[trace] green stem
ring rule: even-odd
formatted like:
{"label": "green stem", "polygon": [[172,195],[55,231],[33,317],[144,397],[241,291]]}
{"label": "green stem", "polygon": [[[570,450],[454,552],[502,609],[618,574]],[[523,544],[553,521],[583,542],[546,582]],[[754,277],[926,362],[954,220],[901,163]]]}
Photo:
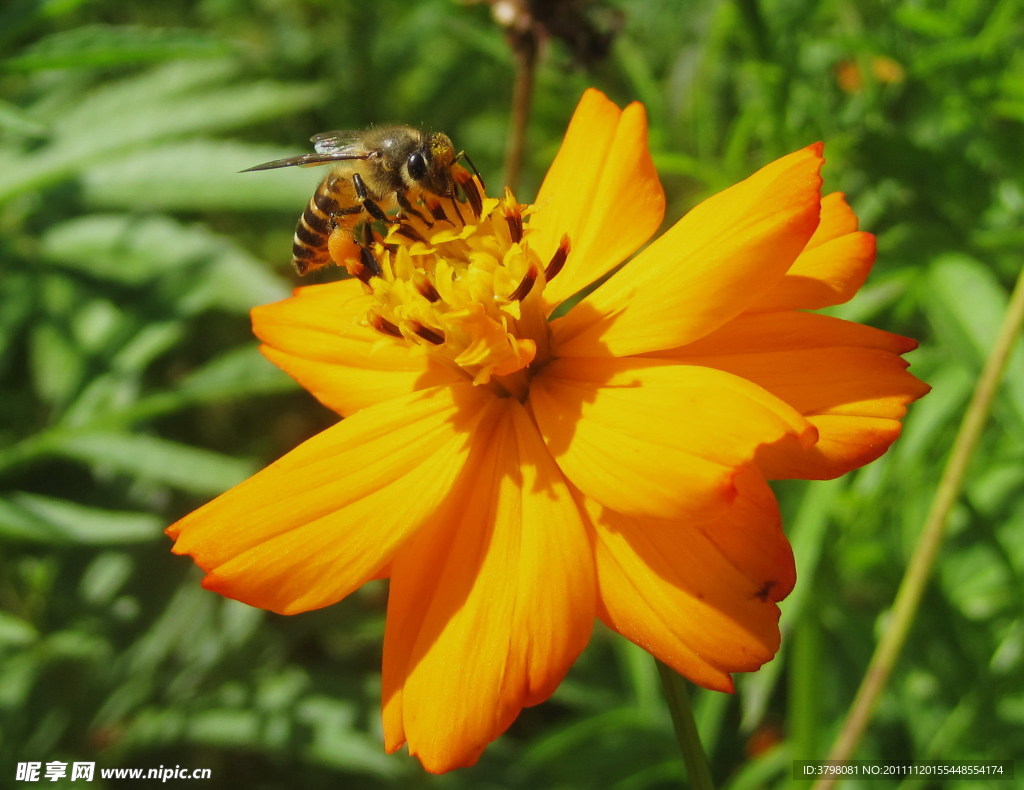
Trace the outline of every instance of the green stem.
{"label": "green stem", "polygon": [[702,746],[690,702],[685,680],[673,670],[660,661],[656,661],[666,700],[672,719],[676,736],[686,767],[692,790],[714,790],[707,758]]}
{"label": "green stem", "polygon": [[521,33],[509,35],[516,64],[509,135],[507,142],[505,161],[505,183],[514,193],[517,189],[522,167],[532,103],[538,45],[533,33],[528,30]]}
{"label": "green stem", "polygon": [[[890,623],[877,646],[847,717],[828,755],[829,760],[849,760],[868,724],[877,700],[886,684],[905,642],[943,539],[948,516],[961,491],[968,466],[988,417],[1013,345],[1024,323],[1024,268],[1020,273],[1001,326],[964,416],[915,550],[894,601]],[[835,779],[821,779],[811,790],[829,790]]]}
{"label": "green stem", "polygon": [[758,0],[737,0],[736,4],[745,22],[755,48],[758,58],[763,61],[772,61],[772,42]]}

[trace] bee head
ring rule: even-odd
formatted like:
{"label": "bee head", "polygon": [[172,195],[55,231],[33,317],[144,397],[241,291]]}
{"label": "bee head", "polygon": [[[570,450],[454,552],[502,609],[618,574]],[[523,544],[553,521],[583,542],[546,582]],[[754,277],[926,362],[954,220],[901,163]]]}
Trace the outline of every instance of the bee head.
{"label": "bee head", "polygon": [[455,159],[455,149],[449,137],[442,133],[431,133],[422,146],[410,154],[406,162],[408,181],[438,195],[453,195],[453,186],[450,169]]}

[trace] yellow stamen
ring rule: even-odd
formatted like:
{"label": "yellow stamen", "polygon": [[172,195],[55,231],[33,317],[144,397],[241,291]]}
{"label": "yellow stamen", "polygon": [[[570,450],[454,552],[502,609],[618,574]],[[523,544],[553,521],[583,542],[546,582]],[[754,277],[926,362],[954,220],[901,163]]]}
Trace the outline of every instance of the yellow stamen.
{"label": "yellow stamen", "polygon": [[505,396],[525,398],[531,373],[547,361],[549,341],[545,307],[541,294],[551,271],[558,273],[569,251],[567,236],[547,266],[530,247],[530,228],[522,222],[530,208],[519,203],[508,189],[502,199],[484,198],[476,179],[459,184],[465,194],[475,196],[458,206],[451,198],[409,194],[410,202],[426,210],[404,213],[402,220],[391,227],[385,239],[361,250],[364,261],[347,261],[348,268],[367,285],[368,324],[383,334],[405,340],[427,354],[458,368],[477,385],[486,385]]}

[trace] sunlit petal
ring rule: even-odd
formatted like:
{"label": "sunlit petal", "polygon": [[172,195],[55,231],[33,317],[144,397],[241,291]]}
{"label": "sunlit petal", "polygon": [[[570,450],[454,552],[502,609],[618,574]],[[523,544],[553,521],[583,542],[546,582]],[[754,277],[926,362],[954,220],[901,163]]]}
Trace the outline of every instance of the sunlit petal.
{"label": "sunlit petal", "polygon": [[332,604],[372,577],[446,497],[468,454],[468,436],[493,396],[465,387],[428,389],[361,412],[318,434],[270,466],[173,525],[167,532],[176,539],[174,553],[190,555],[207,573],[203,586],[229,597],[276,612],[293,613]]}
{"label": "sunlit petal", "polygon": [[800,312],[782,312],[745,315],[697,343],[661,355],[679,363],[704,365],[724,370],[760,385],[804,415],[818,431],[818,441],[812,448],[785,436],[758,451],[758,462],[769,477],[832,478],[879,457],[898,436],[907,405],[926,393],[929,387],[906,371],[907,363],[899,356],[916,345],[909,339],[839,319]]}
{"label": "sunlit petal", "polygon": [[744,310],[774,286],[804,248],[819,222],[821,146],[815,144],[776,161],[742,182],[704,201],[561,319],[553,323],[554,343],[559,356],[598,356],[635,354],[683,345],[710,332]]}
{"label": "sunlit petal", "polygon": [[500,412],[493,412],[477,433],[473,453],[449,500],[393,561],[384,656],[384,717],[387,748],[392,752],[406,742],[428,770],[439,772],[474,763],[484,746],[505,730],[524,706],[536,704],[550,695],[588,639],[594,616],[595,582],[590,545],[577,506],[524,409],[515,400],[506,400]]}
{"label": "sunlit petal", "polygon": [[429,364],[429,360],[419,349],[380,334],[366,325],[367,299],[362,285],[358,280],[350,279],[329,284],[298,289],[293,297],[279,302],[254,308],[252,314],[254,332],[265,344],[261,349],[265,356],[284,370],[328,407],[346,416],[367,406],[420,389],[449,381],[445,371]]}
{"label": "sunlit petal", "polygon": [[823,198],[821,205],[821,220],[817,229],[805,248],[779,283],[750,307],[757,310],[816,309],[846,302],[851,299],[863,284],[872,266],[875,256],[875,239],[873,235],[857,231],[857,218],[850,209],[841,193],[833,193]]}
{"label": "sunlit petal", "polygon": [[779,646],[778,608],[774,603],[787,595],[795,578],[792,555],[782,530],[774,497],[754,470],[748,469],[737,475],[737,496],[714,507],[696,508],[677,520],[630,518],[592,505],[590,509],[597,536],[596,552],[602,617],[608,625],[692,680],[709,688],[732,691],[731,673],[754,670],[772,658]]}
{"label": "sunlit petal", "polygon": [[608,358],[554,361],[532,383],[530,401],[538,425],[551,452],[569,479],[586,495],[608,507],[625,513],[671,518],[701,506],[715,507],[720,500],[734,495],[733,469],[751,459],[757,447],[792,434],[806,443],[814,442],[813,429],[790,407],[762,389],[736,376],[706,367],[663,364],[646,360]]}
{"label": "sunlit petal", "polygon": [[[664,217],[665,199],[647,144],[646,114],[642,105],[633,102],[620,112],[597,91],[588,91],[578,107],[561,148],[541,188],[530,225],[529,241],[543,262],[550,261],[565,234],[572,245],[567,265],[550,283],[543,294],[548,305],[554,306],[598,279],[641,247],[659,227]],[[595,167],[594,163],[603,159],[605,164]]]}

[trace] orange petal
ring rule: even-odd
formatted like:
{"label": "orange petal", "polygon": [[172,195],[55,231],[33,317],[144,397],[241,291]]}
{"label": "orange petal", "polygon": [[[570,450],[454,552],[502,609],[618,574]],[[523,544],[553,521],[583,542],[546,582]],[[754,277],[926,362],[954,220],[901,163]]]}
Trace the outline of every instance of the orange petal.
{"label": "orange petal", "polygon": [[758,300],[751,308],[757,310],[816,309],[846,302],[853,297],[863,284],[873,264],[875,256],[875,239],[873,235],[857,231],[857,219],[841,193],[833,193],[822,199],[820,224],[804,250],[776,286]]}
{"label": "orange petal", "polygon": [[747,467],[736,475],[737,497],[712,508],[693,509],[683,518],[673,521],[629,517],[592,505],[589,509],[597,537],[596,550],[601,617],[608,625],[696,683],[711,689],[732,691],[731,672],[753,671],[773,657],[779,646],[778,609],[775,603],[791,590],[795,577],[792,554],[783,534],[775,499],[757,472]]}
{"label": "orange petal", "polygon": [[555,360],[542,370],[531,382],[530,401],[540,431],[564,473],[585,495],[610,508],[632,515],[674,518],[699,505],[713,506],[734,495],[733,469],[751,460],[757,447],[791,434],[810,444],[814,440],[813,429],[793,409],[752,383],[711,368],[670,364],[627,358]]}
{"label": "orange petal", "polygon": [[645,109],[638,103],[629,104],[622,112],[601,93],[592,89],[586,91],[575,113],[558,154],[540,190],[530,224],[529,243],[544,262],[551,260],[564,233],[570,238],[571,250],[563,271],[547,285],[543,296],[551,308],[600,278],[643,245],[663,222],[665,197],[647,146],[647,125]]}
{"label": "orange petal", "polygon": [[917,347],[917,342],[912,339],[861,324],[819,314],[793,311],[779,312],[747,313],[738,316],[707,336],[685,346],[648,355],[653,358],[671,359],[682,364],[690,364],[693,359],[704,356],[738,354],[846,346],[878,349],[897,354],[909,352]]}
{"label": "orange petal", "polygon": [[252,477],[170,527],[167,532],[176,539],[174,553],[190,555],[207,573],[203,586],[225,596],[280,613],[291,614],[332,604],[371,578],[446,497],[468,454],[467,435],[495,397],[467,385],[460,388],[444,387],[413,394],[364,410],[319,434]]}
{"label": "orange petal", "polygon": [[367,303],[362,284],[354,279],[300,288],[291,298],[252,309],[253,331],[266,344],[261,349],[265,356],[284,370],[328,407],[345,416],[370,405],[451,380],[446,371],[429,366],[425,355],[417,347],[383,335],[365,325]]}
{"label": "orange petal", "polygon": [[676,363],[705,365],[727,371],[759,385],[794,408],[818,429],[819,443],[809,448],[787,437],[758,451],[758,462],[769,477],[832,478],[858,467],[880,456],[899,434],[899,420],[905,413],[907,404],[927,393],[928,387],[906,371],[907,363],[898,355],[915,346],[910,339],[825,316],[797,312],[756,314],[740,317],[707,338],[664,355]]}
{"label": "orange petal", "polygon": [[844,193],[834,192],[822,197],[821,203],[820,222],[808,243],[806,249],[812,249],[834,239],[857,232],[859,228],[859,221],[855,214],[846,201]]}
{"label": "orange petal", "polygon": [[805,246],[819,222],[821,147],[819,143],[777,160],[740,183],[702,202],[564,317],[552,323],[554,348],[560,356],[598,356],[635,354],[682,345],[703,336],[746,309],[776,284]]}
{"label": "orange petal", "polygon": [[539,703],[551,694],[589,638],[595,612],[596,595],[592,551],[581,516],[566,483],[520,403],[508,398],[503,408],[476,433],[470,458],[447,504],[393,560],[384,650],[384,724],[387,750],[394,751],[405,742],[428,770],[437,773],[474,763],[486,745],[507,729],[523,707]]}
{"label": "orange petal", "polygon": [[813,415],[806,418],[819,431],[819,440],[812,448],[801,447],[785,439],[759,450],[755,461],[768,479],[833,479],[862,466],[880,457],[900,435],[902,427],[898,420],[871,416]]}

